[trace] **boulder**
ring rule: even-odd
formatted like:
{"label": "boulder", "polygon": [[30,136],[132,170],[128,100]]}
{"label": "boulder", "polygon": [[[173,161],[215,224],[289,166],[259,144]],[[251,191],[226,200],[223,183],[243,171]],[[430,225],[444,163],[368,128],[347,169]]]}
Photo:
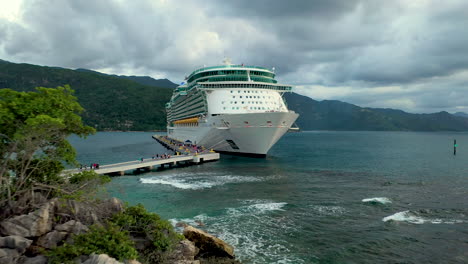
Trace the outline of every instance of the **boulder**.
{"label": "boulder", "polygon": [[228,244],[220,239],[214,236],[209,234],[202,230],[195,228],[191,226],[187,226],[184,230],[183,234],[186,238],[194,243],[196,247],[200,249],[199,256],[205,257],[209,256],[222,257],[234,258],[234,251],[233,247]]}
{"label": "boulder", "polygon": [[114,214],[120,212],[124,210],[124,205],[118,198],[112,198],[97,204],[93,203],[81,202],[73,200],[62,201],[58,203],[57,208],[57,215],[65,216],[80,222],[86,225],[98,224],[99,226],[103,220],[110,217]]}
{"label": "boulder", "polygon": [[39,256],[31,257],[31,258],[23,256],[18,260],[18,264],[45,264],[47,263],[47,259],[46,257],[42,255],[37,255]]}
{"label": "boulder", "polygon": [[85,224],[85,225],[100,224],[99,218],[97,214],[97,207],[93,204],[86,203],[73,200],[64,200],[66,201],[61,201],[57,204],[56,213],[58,215],[65,217],[69,219],[74,219],[79,221]]}
{"label": "boulder", "polygon": [[186,239],[181,241],[180,241],[175,247],[168,257],[167,256],[168,263],[177,263],[179,264],[192,263],[195,261],[194,259],[197,254],[198,254],[199,250],[195,245],[194,243]]}
{"label": "boulder", "polygon": [[26,215],[22,215],[11,218],[5,220],[0,223],[0,233],[8,236],[15,235],[23,237],[35,237],[40,236],[48,232],[52,229],[52,217],[53,219],[55,201],[51,201],[41,206],[41,207],[37,210]]}
{"label": "boulder", "polygon": [[67,222],[66,223],[55,226],[54,230],[58,231],[76,234],[78,235],[79,234],[85,233],[90,230],[89,229],[89,228],[81,223],[81,222],[73,220],[71,220]]}
{"label": "boulder", "polygon": [[19,255],[18,251],[14,249],[4,248],[0,248],[0,264],[12,264],[17,263],[17,258],[18,260]]}
{"label": "boulder", "polygon": [[57,247],[58,243],[65,239],[68,234],[67,232],[62,232],[54,230],[39,238],[36,243],[39,246],[50,249],[53,248]]}
{"label": "boulder", "polygon": [[6,248],[13,249],[17,250],[20,254],[24,253],[29,246],[30,246],[33,241],[20,236],[10,236],[6,237],[0,237],[0,248]]}
{"label": "boulder", "polygon": [[124,263],[120,262],[115,259],[111,257],[106,254],[91,254],[89,258],[85,261],[81,263],[84,264],[122,264]]}
{"label": "boulder", "polygon": [[110,217],[115,214],[121,212],[123,212],[125,208],[123,202],[120,200],[114,197],[104,201],[99,205],[101,217],[106,218]]}

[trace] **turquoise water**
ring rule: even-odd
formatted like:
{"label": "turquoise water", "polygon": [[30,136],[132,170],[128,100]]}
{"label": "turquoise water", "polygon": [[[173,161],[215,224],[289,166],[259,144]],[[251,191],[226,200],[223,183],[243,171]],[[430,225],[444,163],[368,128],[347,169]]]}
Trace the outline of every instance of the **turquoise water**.
{"label": "turquoise water", "polygon": [[[245,263],[468,263],[468,133],[363,132],[302,132],[286,134],[271,150],[266,159],[224,156],[220,161],[182,168],[161,170],[143,174],[115,177],[107,187],[111,194],[133,204],[140,203],[174,223],[184,221],[213,233],[233,245],[239,258]],[[152,133],[126,132],[99,133],[85,140],[74,138],[70,139],[79,152],[78,160],[84,163],[98,162],[102,164],[132,160],[168,152],[151,138]],[[453,139],[458,143],[457,156],[453,155]],[[374,197],[375,202],[362,202]]]}

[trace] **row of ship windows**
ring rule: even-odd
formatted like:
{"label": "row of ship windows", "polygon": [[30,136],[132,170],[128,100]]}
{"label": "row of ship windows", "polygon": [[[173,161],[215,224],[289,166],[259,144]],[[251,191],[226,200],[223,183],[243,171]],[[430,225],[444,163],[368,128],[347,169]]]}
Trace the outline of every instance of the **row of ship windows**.
{"label": "row of ship windows", "polygon": [[[250,111],[251,110],[272,110],[276,109],[279,110],[279,108],[267,107],[250,107]],[[248,107],[231,107],[231,110],[238,110],[245,109],[249,109]],[[229,109],[229,107],[223,107],[223,110]]]}
{"label": "row of ship windows", "polygon": [[[262,93],[265,91],[261,91],[253,90],[254,91],[247,90],[243,90],[243,93]],[[234,93],[236,91],[232,90],[231,89],[230,93]],[[241,90],[237,90],[237,93],[241,93]],[[265,93],[268,93],[266,90]]]}
{"label": "row of ship windows", "polygon": [[[264,102],[262,101],[246,101],[247,104],[263,104]],[[272,104],[276,105],[278,103],[274,102],[265,102],[266,105],[267,104]],[[237,101],[230,101],[230,104],[237,104]],[[240,101],[241,104],[243,104],[246,102],[244,101]],[[226,101],[222,101],[222,104],[226,103],[224,102]]]}
{"label": "row of ship windows", "polygon": [[[256,98],[254,99],[258,98],[258,99],[262,98],[262,96],[245,96],[245,98]],[[263,100],[264,99],[271,99],[271,96],[263,96]],[[231,97],[235,99],[236,97],[237,96],[233,96]],[[238,96],[241,98],[243,98],[243,96]]]}

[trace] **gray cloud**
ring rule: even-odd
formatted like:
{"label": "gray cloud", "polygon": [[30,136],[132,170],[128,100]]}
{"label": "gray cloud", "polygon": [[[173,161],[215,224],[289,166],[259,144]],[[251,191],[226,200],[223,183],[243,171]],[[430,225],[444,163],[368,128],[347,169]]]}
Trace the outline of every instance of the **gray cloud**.
{"label": "gray cloud", "polygon": [[[468,106],[467,76],[463,73],[468,71],[468,36],[465,32],[468,24],[468,2],[460,0],[446,1],[443,6],[434,1],[375,1],[369,0],[245,1],[136,1],[131,3],[111,0],[94,1],[24,0],[19,21],[10,21],[0,18],[0,57],[12,61],[76,68],[81,67],[121,74],[148,74],[158,78],[167,77],[177,83],[194,68],[205,65],[219,64],[224,56],[230,56],[234,62],[274,67],[281,82],[299,85],[297,91],[317,99],[338,99],[365,106],[398,107],[408,111],[423,112],[462,109]],[[381,88],[392,86],[396,89]]]}

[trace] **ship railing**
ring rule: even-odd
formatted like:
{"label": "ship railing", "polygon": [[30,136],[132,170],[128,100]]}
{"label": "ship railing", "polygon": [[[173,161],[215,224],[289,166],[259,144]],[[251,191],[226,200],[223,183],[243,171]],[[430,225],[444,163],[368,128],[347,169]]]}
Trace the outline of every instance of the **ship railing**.
{"label": "ship railing", "polygon": [[187,79],[188,79],[193,75],[199,72],[212,69],[223,68],[251,68],[264,70],[271,71],[271,70],[264,67],[255,66],[247,65],[218,65],[220,66],[216,66],[204,67],[194,71],[190,75]]}

